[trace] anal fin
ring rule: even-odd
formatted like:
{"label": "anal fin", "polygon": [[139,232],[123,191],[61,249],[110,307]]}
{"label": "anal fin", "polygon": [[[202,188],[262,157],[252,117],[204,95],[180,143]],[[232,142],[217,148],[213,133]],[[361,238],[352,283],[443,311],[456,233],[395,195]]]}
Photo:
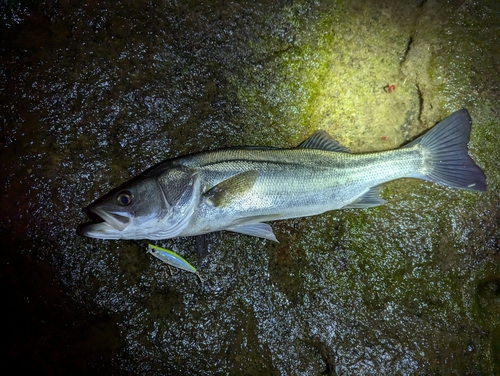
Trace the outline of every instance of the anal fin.
{"label": "anal fin", "polygon": [[351,203],[341,208],[343,209],[348,208],[366,208],[373,207],[385,204],[386,201],[380,197],[381,186],[374,186],[376,187],[371,187],[368,191]]}

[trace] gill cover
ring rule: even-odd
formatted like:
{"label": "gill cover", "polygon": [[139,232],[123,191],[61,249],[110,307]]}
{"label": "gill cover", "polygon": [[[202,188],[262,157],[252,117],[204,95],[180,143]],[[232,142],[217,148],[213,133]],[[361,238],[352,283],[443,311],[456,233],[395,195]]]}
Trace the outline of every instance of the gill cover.
{"label": "gill cover", "polygon": [[149,239],[165,239],[178,236],[188,225],[194,211],[200,198],[201,182],[197,171],[183,166],[178,166],[163,171],[157,175],[157,181],[163,195],[164,202],[169,209],[168,214],[164,219],[156,232],[150,234]]}

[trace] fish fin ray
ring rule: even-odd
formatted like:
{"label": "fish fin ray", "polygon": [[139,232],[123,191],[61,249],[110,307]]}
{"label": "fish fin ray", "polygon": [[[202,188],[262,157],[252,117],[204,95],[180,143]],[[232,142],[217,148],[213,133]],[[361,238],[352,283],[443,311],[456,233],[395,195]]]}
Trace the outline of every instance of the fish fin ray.
{"label": "fish fin ray", "polygon": [[278,243],[278,241],[270,225],[265,223],[252,223],[248,224],[244,224],[227,227],[226,230],[243,234],[251,236],[258,237],[273,241]]}
{"label": "fish fin ray", "polygon": [[342,145],[337,141],[330,136],[326,131],[322,130],[316,130],[310,137],[304,141],[298,146],[299,148],[314,149],[333,151],[336,152],[351,153],[351,151],[347,148]]}
{"label": "fish fin ray", "polygon": [[471,118],[466,108],[455,112],[443,120],[423,135],[405,146],[404,147],[420,146],[425,154],[424,166],[422,170],[407,177],[417,177],[450,187],[472,190],[482,191],[486,191],[486,177],[483,171],[477,166],[468,153],[468,144],[471,128]]}
{"label": "fish fin ray", "polygon": [[258,176],[258,171],[250,170],[233,176],[219,183],[210,189],[204,194],[208,201],[215,207],[222,207],[234,200],[242,197],[250,190],[251,190]]}
{"label": "fish fin ray", "polygon": [[263,215],[259,215],[242,218],[233,222],[233,226],[245,225],[250,224],[265,222],[268,222],[278,220],[283,217],[280,216],[282,215],[276,214],[267,214]]}
{"label": "fish fin ray", "polygon": [[371,187],[368,191],[351,203],[341,208],[343,209],[348,208],[368,208],[377,206],[385,204],[386,201],[380,197],[381,186],[374,186],[376,187]]}

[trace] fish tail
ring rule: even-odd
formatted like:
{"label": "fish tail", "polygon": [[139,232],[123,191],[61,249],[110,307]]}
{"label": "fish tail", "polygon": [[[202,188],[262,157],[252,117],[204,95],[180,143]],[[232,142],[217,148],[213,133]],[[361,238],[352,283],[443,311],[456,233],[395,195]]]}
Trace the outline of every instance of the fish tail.
{"label": "fish tail", "polygon": [[484,172],[479,168],[468,154],[468,144],[471,128],[471,119],[466,109],[462,109],[447,117],[426,133],[409,144],[404,147],[409,147],[419,145],[424,148],[424,166],[419,173],[414,176],[420,178],[451,187],[470,190],[482,191],[486,191],[486,178]]}

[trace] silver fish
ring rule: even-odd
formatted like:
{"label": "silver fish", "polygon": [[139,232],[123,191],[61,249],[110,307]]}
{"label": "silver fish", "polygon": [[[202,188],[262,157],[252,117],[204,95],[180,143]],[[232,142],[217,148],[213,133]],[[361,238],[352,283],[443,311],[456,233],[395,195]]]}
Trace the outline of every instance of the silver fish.
{"label": "silver fish", "polygon": [[349,208],[366,208],[384,204],[384,200],[379,197],[380,184],[402,178],[419,178],[455,188],[482,191],[486,190],[486,176],[469,156],[467,147],[471,126],[471,120],[467,110],[463,109],[452,114],[416,140],[398,149],[373,153],[353,154],[323,131],[318,131],[296,148],[284,149],[257,147],[240,147],[199,153],[168,160],[113,191],[89,206],[88,210],[102,218],[103,222],[86,224],[80,232],[85,236],[104,239],[162,239],[196,235],[225,230],[277,241],[270,225],[264,222],[276,220],[317,215],[331,210]]}

